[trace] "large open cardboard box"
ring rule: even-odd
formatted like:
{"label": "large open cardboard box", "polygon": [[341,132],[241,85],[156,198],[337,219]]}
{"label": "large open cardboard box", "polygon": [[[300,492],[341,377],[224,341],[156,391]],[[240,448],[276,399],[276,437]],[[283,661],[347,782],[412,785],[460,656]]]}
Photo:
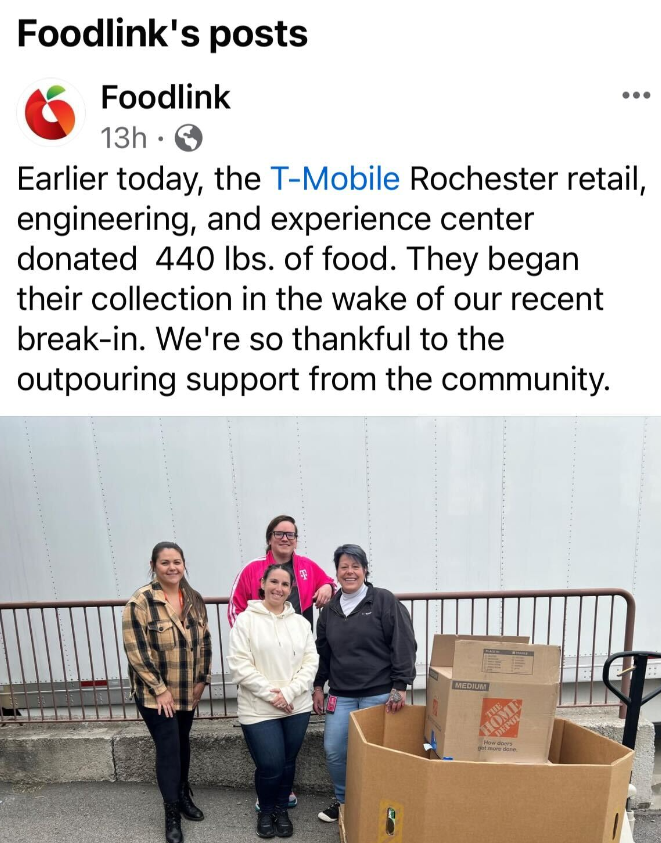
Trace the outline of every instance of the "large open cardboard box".
{"label": "large open cardboard box", "polygon": [[555,721],[548,764],[515,764],[430,760],[423,748],[425,706],[407,706],[398,714],[386,714],[384,705],[352,713],[350,721],[346,803],[344,817],[347,843],[513,843],[617,843],[620,837],[633,758],[633,751],[561,718]]}
{"label": "large open cardboard box", "polygon": [[450,638],[436,635],[432,655],[432,665],[428,670],[425,740],[439,756],[449,756],[456,760],[543,763],[547,761],[558,694],[560,670],[560,648],[556,646],[526,644],[519,641]]}

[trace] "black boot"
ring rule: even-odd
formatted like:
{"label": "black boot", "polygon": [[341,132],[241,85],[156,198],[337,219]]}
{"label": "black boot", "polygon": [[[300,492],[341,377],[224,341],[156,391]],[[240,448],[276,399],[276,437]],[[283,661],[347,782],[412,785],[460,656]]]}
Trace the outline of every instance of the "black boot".
{"label": "black boot", "polygon": [[257,835],[262,838],[271,838],[275,836],[275,831],[272,814],[264,812],[259,812],[257,822]]}
{"label": "black boot", "polygon": [[283,838],[292,836],[293,832],[293,825],[288,815],[287,809],[277,809],[273,816],[273,822],[276,836]]}
{"label": "black boot", "polygon": [[165,835],[166,843],[183,843],[183,834],[181,828],[181,821],[178,802],[164,802],[165,814]]}
{"label": "black boot", "polygon": [[179,794],[179,809],[181,814],[187,819],[193,821],[202,821],[204,818],[204,814],[193,802],[191,798],[193,792],[188,782],[185,782],[180,785]]}

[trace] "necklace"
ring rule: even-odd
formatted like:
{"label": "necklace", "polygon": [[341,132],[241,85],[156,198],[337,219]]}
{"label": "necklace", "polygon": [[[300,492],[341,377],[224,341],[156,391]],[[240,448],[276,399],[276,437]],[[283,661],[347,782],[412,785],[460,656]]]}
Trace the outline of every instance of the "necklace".
{"label": "necklace", "polygon": [[[178,593],[180,610],[180,615],[183,614],[184,605],[184,601],[182,589],[179,589]],[[164,592],[166,601],[172,605],[167,593]]]}

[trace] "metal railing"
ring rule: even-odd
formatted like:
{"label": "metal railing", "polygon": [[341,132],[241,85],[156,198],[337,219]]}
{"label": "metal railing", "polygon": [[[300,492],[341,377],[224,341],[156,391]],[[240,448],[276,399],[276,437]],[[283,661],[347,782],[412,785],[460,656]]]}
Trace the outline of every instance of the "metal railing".
{"label": "metal railing", "polygon": [[[139,719],[129,694],[126,659],[121,641],[121,613],[125,600],[60,602],[0,603],[0,725],[14,722],[49,723],[128,721]],[[621,589],[574,589],[570,590],[409,593],[396,595],[410,611],[418,644],[418,672],[410,697],[418,699],[424,689],[434,633],[529,636],[531,643],[556,644],[561,647],[562,679],[559,706],[619,705],[601,683],[601,667],[612,652],[632,650],[636,605],[631,594]],[[225,608],[229,598],[205,598],[213,641],[212,682],[205,692],[197,715],[203,719],[234,717],[234,691],[225,662],[229,629]],[[629,674],[624,674],[622,688],[627,693]]]}

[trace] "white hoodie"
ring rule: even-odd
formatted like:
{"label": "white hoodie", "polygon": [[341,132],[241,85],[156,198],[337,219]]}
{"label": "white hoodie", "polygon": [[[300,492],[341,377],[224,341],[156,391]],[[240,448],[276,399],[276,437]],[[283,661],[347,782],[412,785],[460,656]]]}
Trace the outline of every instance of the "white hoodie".
{"label": "white hoodie", "polygon": [[316,674],[319,660],[309,622],[295,612],[290,603],[286,602],[282,614],[276,615],[270,612],[260,600],[250,600],[246,610],[239,615],[230,633],[229,664],[233,681],[238,685],[238,719],[241,724],[248,725],[289,715],[269,703],[275,696],[271,689],[278,687],[289,704],[293,705],[292,715],[312,711],[310,688]]}

